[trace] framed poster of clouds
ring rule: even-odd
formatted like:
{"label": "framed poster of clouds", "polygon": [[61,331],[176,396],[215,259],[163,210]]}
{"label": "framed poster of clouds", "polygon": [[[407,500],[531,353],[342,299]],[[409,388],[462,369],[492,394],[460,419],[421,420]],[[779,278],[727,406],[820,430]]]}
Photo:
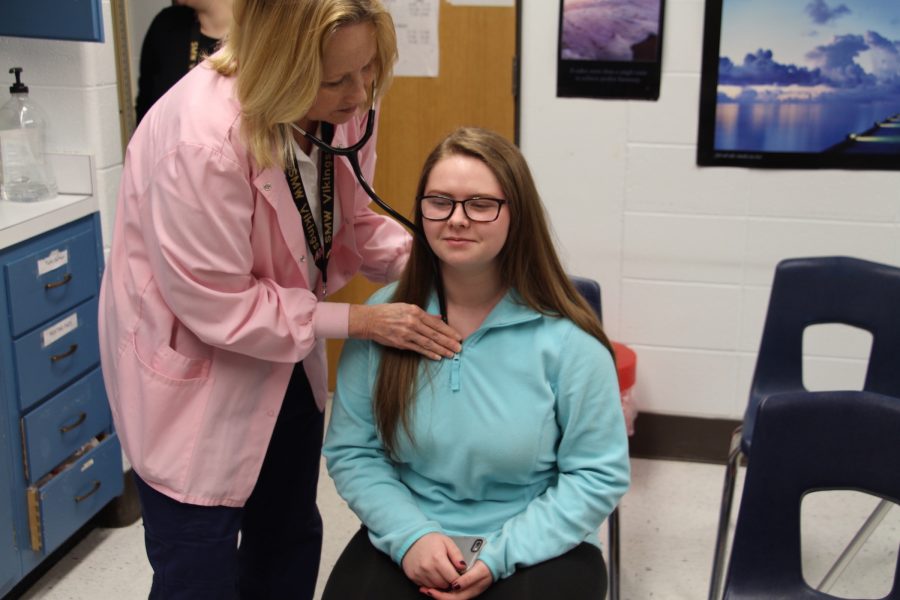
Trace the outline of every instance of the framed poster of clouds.
{"label": "framed poster of clouds", "polygon": [[660,92],[664,0],[560,0],[560,13],[557,64],[557,97],[565,97],[658,100]]}
{"label": "framed poster of clouds", "polygon": [[900,1],[886,0],[707,0],[706,7],[697,161],[700,166],[738,166],[772,168],[834,168],[900,170]]}

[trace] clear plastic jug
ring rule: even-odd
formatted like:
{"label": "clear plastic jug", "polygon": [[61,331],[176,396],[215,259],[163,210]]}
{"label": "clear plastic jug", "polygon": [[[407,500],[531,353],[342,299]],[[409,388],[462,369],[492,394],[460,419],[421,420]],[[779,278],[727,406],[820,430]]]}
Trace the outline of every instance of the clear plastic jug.
{"label": "clear plastic jug", "polygon": [[57,196],[57,187],[54,175],[46,160],[44,149],[47,121],[43,111],[28,95],[28,88],[20,80],[21,67],[13,67],[9,72],[14,73],[16,81],[10,88],[11,97],[0,109],[0,199],[16,202],[30,202],[51,198]]}

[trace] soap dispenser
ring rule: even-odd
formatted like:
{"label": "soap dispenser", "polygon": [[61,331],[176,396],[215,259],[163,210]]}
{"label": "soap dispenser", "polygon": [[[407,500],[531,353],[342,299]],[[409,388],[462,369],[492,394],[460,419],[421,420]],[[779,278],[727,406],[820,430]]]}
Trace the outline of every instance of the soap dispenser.
{"label": "soap dispenser", "polygon": [[11,97],[0,109],[0,199],[18,202],[30,202],[51,198],[57,196],[57,185],[51,169],[46,160],[44,149],[47,121],[43,111],[28,95],[28,87],[19,79],[23,68],[15,67],[8,71],[14,74],[16,81],[10,88]]}

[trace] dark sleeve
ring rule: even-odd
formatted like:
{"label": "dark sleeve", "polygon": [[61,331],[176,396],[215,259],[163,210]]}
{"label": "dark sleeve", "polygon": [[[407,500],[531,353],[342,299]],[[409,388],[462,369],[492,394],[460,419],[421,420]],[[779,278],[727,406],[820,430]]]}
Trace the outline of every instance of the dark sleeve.
{"label": "dark sleeve", "polygon": [[136,103],[136,117],[138,124],[150,108],[165,92],[187,72],[190,32],[194,17],[193,10],[182,5],[164,8],[153,20],[145,36],[142,46],[140,62]]}

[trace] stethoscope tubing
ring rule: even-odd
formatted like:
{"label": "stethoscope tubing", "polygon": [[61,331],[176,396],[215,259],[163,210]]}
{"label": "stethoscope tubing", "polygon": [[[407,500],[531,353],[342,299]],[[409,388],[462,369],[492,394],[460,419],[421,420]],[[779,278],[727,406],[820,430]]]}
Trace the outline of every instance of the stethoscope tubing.
{"label": "stethoscope tubing", "polygon": [[434,283],[439,305],[442,320],[447,323],[447,313],[446,302],[438,258],[429,245],[423,230],[381,199],[364,177],[359,160],[359,152],[371,138],[374,129],[375,111],[374,104],[368,110],[365,132],[358,142],[350,146],[344,147],[335,147],[292,123],[291,126],[322,150],[347,159],[358,182],[368,196],[394,219],[409,229],[431,258],[434,275]]}

